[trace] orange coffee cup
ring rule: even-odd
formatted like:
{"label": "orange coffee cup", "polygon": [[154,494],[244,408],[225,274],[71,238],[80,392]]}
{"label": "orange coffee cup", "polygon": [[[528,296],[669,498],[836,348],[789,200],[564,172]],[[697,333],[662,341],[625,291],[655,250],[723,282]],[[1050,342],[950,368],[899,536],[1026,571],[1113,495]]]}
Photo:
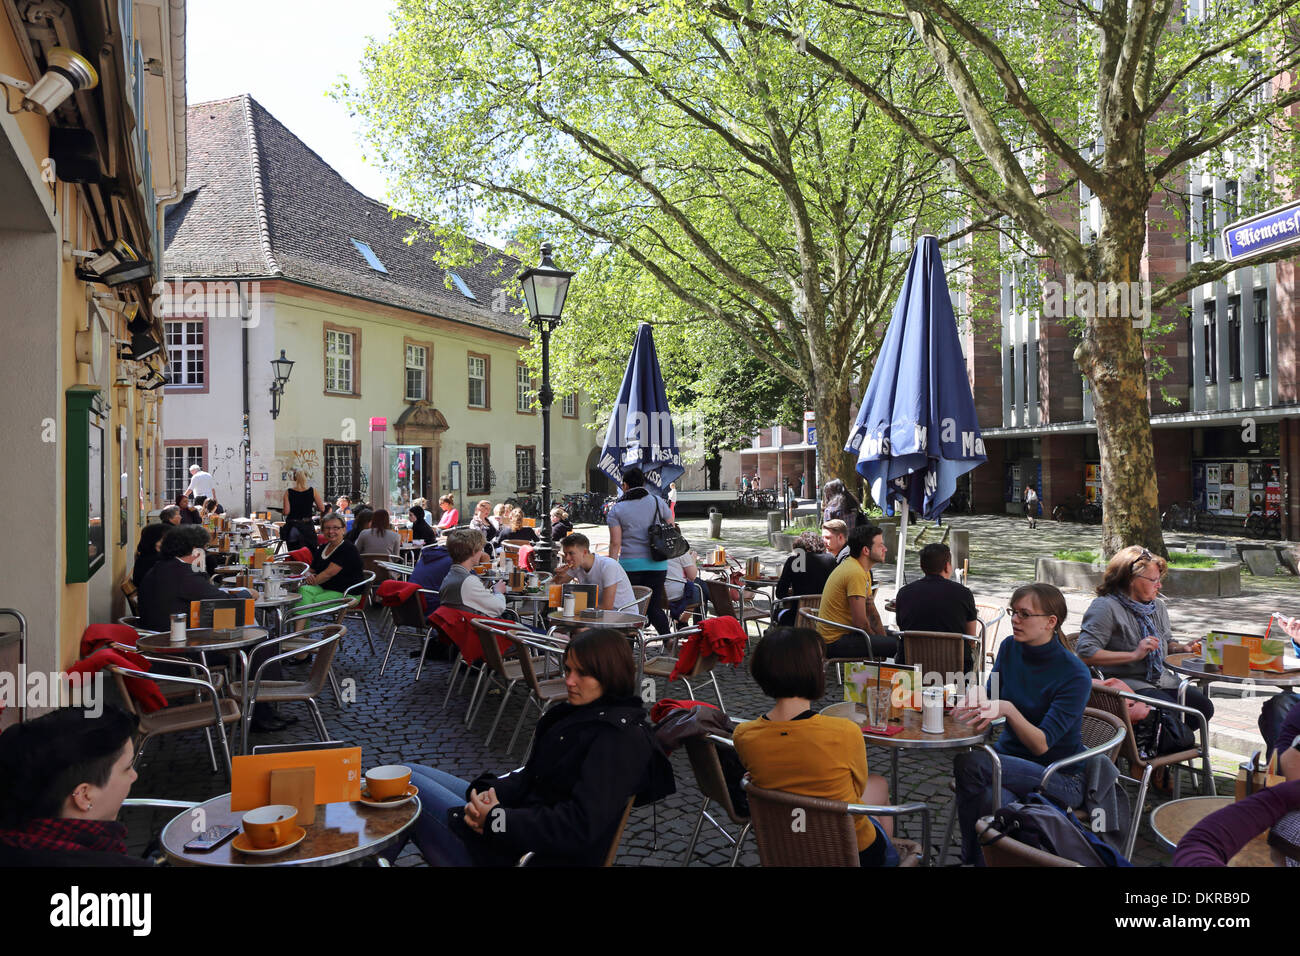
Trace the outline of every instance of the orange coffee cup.
{"label": "orange coffee cup", "polygon": [[385,765],[371,769],[364,774],[369,795],[372,799],[382,800],[405,794],[409,788],[411,773],[410,769],[401,765]]}
{"label": "orange coffee cup", "polygon": [[295,825],[298,812],[297,808],[291,805],[268,805],[246,812],[243,817],[243,830],[255,847],[262,849],[269,849],[287,842]]}

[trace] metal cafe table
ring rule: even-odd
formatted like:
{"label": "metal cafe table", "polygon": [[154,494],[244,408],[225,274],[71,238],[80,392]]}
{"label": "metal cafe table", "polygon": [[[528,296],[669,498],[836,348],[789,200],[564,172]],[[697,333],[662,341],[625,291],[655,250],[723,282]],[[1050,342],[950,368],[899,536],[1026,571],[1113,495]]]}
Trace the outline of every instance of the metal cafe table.
{"label": "metal cafe table", "polygon": [[[1176,846],[1191,829],[1212,813],[1234,803],[1234,797],[1216,796],[1197,796],[1167,802],[1155,808],[1151,813],[1150,824],[1157,843],[1172,853]],[[1267,839],[1267,830],[1258,834],[1227,862],[1228,867],[1269,867],[1273,865]]]}
{"label": "metal cafe table", "polygon": [[[170,821],[162,831],[161,843],[169,859],[179,864],[216,867],[273,866],[327,867],[345,864],[378,854],[398,841],[403,833],[419,816],[421,805],[419,798],[391,808],[370,807],[358,802],[317,804],[315,823],[304,826],[307,835],[298,845],[274,855],[246,854],[234,848],[230,839],[209,852],[186,851],[183,845],[204,829],[216,825],[240,826],[243,813],[230,810],[230,794],[226,793],[184,811]],[[196,821],[202,824],[196,832]]]}

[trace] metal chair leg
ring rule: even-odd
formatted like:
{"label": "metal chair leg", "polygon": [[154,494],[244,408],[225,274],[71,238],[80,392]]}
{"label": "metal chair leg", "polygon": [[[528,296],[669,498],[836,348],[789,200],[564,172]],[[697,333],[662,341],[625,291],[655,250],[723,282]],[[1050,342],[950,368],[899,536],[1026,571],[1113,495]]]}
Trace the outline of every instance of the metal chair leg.
{"label": "metal chair leg", "polygon": [[132,766],[134,767],[138,764],[148,742],[152,738],[152,734],[145,734],[138,744]]}
{"label": "metal chair leg", "polygon": [[228,742],[223,723],[215,728],[220,738],[227,775],[228,782],[231,782],[233,788],[233,776],[231,756]]}
{"label": "metal chair leg", "polygon": [[709,675],[711,680],[718,700],[719,708],[725,714],[725,706],[722,699],[719,685],[714,672],[710,670]]}
{"label": "metal chair leg", "polygon": [[431,626],[426,633],[422,643],[421,652],[414,681],[418,681],[421,675],[423,666],[427,653],[427,649],[433,636],[433,629]]}
{"label": "metal chair leg", "polygon": [[[448,689],[442,704],[442,709],[446,709],[453,691],[458,673],[463,659],[461,653],[457,650],[452,662],[448,677]],[[417,668],[417,680],[419,674]]]}
{"label": "metal chair leg", "polygon": [[337,705],[341,708],[345,705],[342,699],[340,686],[331,666],[327,673],[333,692],[336,698]]}
{"label": "metal chair leg", "polygon": [[204,732],[213,772],[217,772],[218,769],[215,752],[212,740],[211,731],[211,727],[205,727]]}
{"label": "metal chair leg", "polygon": [[746,822],[735,842],[735,846],[730,864],[733,868],[737,866],[744,842],[750,831],[752,824]]}
{"label": "metal chair leg", "polygon": [[704,822],[707,809],[710,802],[710,798],[706,797],[699,811],[694,829],[683,858],[681,866],[688,866],[694,854],[695,847]]}
{"label": "metal chair leg", "polygon": [[502,700],[485,741],[485,747],[490,746],[491,739],[494,735],[509,700],[510,693],[519,681],[516,679],[511,681],[502,694]]}
{"label": "metal chair leg", "polygon": [[[488,667],[482,663],[479,668],[479,674],[472,693],[465,723],[467,728],[471,727],[489,692],[491,685],[496,682],[488,675]],[[483,686],[484,676],[489,676],[488,687]]]}
{"label": "metal chair leg", "polygon": [[369,621],[364,608],[359,611],[359,614],[363,623],[367,636],[368,643],[372,654],[374,653],[374,644]]}
{"label": "metal chair leg", "polygon": [[938,862],[938,866],[944,866],[948,855],[957,819],[956,797],[955,792],[949,804],[949,812],[948,819],[945,829]]}
{"label": "metal chair leg", "polygon": [[314,698],[308,698],[307,703],[311,712],[322,742],[326,741],[330,739],[318,705]]}
{"label": "metal chair leg", "polygon": [[390,636],[385,656],[381,665],[380,676],[383,676],[394,644],[397,636],[398,629],[394,627]]}

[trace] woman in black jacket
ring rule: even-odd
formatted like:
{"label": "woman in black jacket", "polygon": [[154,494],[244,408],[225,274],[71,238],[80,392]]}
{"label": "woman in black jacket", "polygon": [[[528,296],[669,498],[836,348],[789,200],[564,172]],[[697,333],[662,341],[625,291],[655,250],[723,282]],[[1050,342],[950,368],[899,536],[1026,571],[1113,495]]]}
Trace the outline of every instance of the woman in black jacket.
{"label": "woman in black jacket", "polygon": [[132,572],[132,581],[138,590],[149,570],[163,558],[159,548],[163,536],[175,526],[170,524],[161,522],[147,525],[141,531]]}
{"label": "woman in black jacket", "polygon": [[78,708],[64,708],[6,730],[0,737],[0,868],[22,866],[67,867],[151,865],[150,861],[126,855],[126,827],[115,819],[137,775],[133,767],[135,718],[110,704],[97,718]]}
{"label": "woman in black jacket", "polygon": [[438,532],[429,525],[426,519],[426,514],[423,508],[417,504],[410,508],[408,513],[412,523],[412,540],[417,541],[422,541],[426,544],[436,544],[438,540]]}
{"label": "woman in black jacket", "polygon": [[673,792],[671,767],[655,745],[635,683],[635,663],[626,637],[613,630],[599,628],[582,631],[569,644],[564,663],[568,701],[549,708],[538,721],[530,756],[523,767],[502,776],[483,774],[471,783],[434,768],[412,766],[412,780],[418,787],[423,809],[413,837],[429,864],[440,866],[509,866],[531,851],[536,865],[602,865],[630,797],[642,796],[652,800]]}
{"label": "woman in black jacket", "polygon": [[[814,531],[807,531],[799,535],[794,542],[792,554],[785,562],[776,586],[775,595],[778,600],[788,597],[821,594],[827,580],[836,567],[836,556],[827,553],[824,539]],[[778,612],[777,623],[789,627],[806,626],[806,621],[799,620],[797,602],[790,601]]]}

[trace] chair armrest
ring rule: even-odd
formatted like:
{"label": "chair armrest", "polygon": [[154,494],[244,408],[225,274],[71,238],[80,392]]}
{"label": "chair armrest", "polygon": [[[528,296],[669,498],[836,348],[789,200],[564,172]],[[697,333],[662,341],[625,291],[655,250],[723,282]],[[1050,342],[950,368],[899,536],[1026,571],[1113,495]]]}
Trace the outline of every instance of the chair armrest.
{"label": "chair armrest", "polygon": [[864,630],[851,625],[822,618],[814,614],[808,609],[798,611],[798,615],[818,623],[826,624],[827,626],[862,635],[867,642],[868,654],[871,658],[875,658],[871,635]]}
{"label": "chair armrest", "polygon": [[995,814],[1000,807],[1002,770],[999,753],[989,744],[982,744],[982,749],[990,756],[992,763],[992,804],[990,812]]}
{"label": "chair armrest", "polygon": [[206,680],[212,682],[211,670],[200,662],[177,657],[163,657],[140,654],[144,659],[152,663],[156,663],[184,667],[203,674]]}
{"label": "chair armrest", "polygon": [[917,801],[895,806],[879,806],[860,804],[849,804],[847,808],[850,815],[871,815],[891,817],[899,817],[916,813],[920,813],[922,824],[922,858],[921,862],[922,866],[928,865],[931,841],[930,837],[931,831],[930,809],[927,803]]}
{"label": "chair armrest", "polygon": [[1122,744],[1127,736],[1127,728],[1120,728],[1112,739],[1074,755],[1054,762],[1047,767],[1036,790],[1044,791],[1051,776],[1063,768],[1088,760],[1095,756],[1107,754],[1112,750]]}
{"label": "chair armrest", "polygon": [[[1201,736],[1202,746],[1208,747],[1209,736],[1208,729],[1208,722],[1205,716],[1200,710],[1182,703],[1175,703],[1162,699],[1146,697],[1131,691],[1117,691],[1113,692],[1123,698],[1142,702],[1155,709],[1162,709],[1173,710],[1196,719]],[[1189,682],[1184,681],[1179,690],[1184,690]]]}
{"label": "chair armrest", "polygon": [[641,643],[645,645],[673,640],[700,633],[702,630],[698,627],[690,627],[678,631],[644,637]]}
{"label": "chair armrest", "polygon": [[153,798],[134,798],[128,797],[122,801],[122,807],[148,807],[157,808],[190,809],[200,806],[198,802]]}

